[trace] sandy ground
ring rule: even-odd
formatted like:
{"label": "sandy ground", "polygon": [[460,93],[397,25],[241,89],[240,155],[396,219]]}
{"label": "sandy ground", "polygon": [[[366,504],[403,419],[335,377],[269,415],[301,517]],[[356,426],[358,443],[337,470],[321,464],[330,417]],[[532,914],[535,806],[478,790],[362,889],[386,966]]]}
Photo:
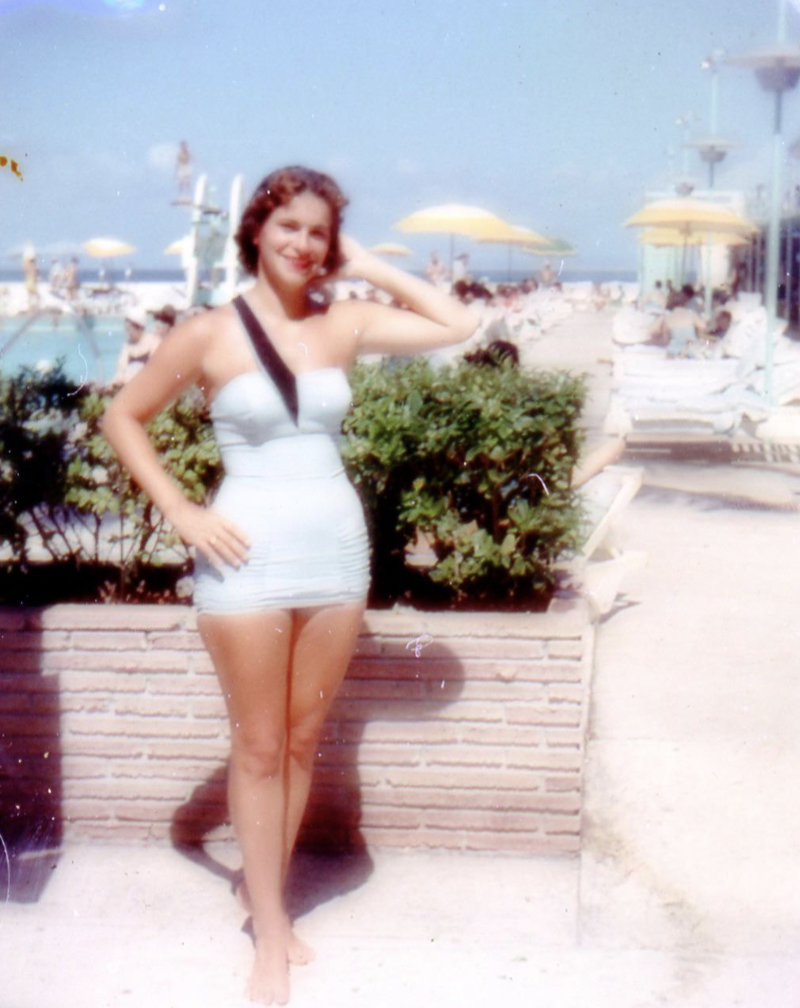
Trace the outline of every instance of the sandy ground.
{"label": "sandy ground", "polygon": [[[378,852],[347,858],[302,857],[291,889],[302,932],[319,948],[319,961],[293,973],[293,1006],[424,1005],[458,1008],[497,1004],[522,1008],[800,1008],[800,855],[796,838],[800,827],[800,690],[797,603],[800,593],[800,533],[796,509],[800,472],[792,468],[742,467],[644,459],[644,486],[625,514],[618,535],[621,546],[648,552],[649,563],[626,580],[616,606],[599,624],[587,757],[584,847],[579,859]],[[0,912],[1,1008],[205,1008],[241,1005],[251,946],[229,884],[236,851],[221,848],[216,872],[169,849],[78,847],[29,864],[31,890],[22,886]],[[574,317],[532,347],[531,358],[592,372],[591,417],[600,416],[608,385],[609,317],[590,314]]]}

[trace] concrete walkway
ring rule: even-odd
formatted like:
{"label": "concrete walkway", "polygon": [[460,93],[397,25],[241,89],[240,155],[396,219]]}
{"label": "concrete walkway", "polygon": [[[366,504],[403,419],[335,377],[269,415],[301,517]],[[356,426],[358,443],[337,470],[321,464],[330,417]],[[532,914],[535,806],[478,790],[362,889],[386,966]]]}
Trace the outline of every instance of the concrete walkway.
{"label": "concrete walkway", "polygon": [[[499,1005],[523,1008],[729,1008],[798,1008],[800,1004],[800,783],[800,621],[800,519],[793,508],[800,492],[800,473],[661,463],[646,465],[645,487],[626,513],[622,544],[649,552],[649,566],[629,578],[618,604],[600,625],[586,776],[586,828],[583,854],[576,860],[387,852],[341,858],[300,857],[292,889],[292,907],[300,917],[299,931],[320,951],[316,963],[293,970],[293,1005],[302,1008]],[[25,864],[37,902],[13,901],[0,908],[0,1007],[7,1008],[232,1008],[241,1004],[252,948],[229,883],[236,852],[225,847],[211,851],[218,865],[197,863],[170,849],[81,847]]]}

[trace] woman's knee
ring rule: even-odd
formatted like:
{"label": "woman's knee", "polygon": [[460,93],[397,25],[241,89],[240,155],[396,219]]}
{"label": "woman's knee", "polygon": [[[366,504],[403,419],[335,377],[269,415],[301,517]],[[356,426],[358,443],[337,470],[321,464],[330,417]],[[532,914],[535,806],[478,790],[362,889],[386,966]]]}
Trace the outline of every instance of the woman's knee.
{"label": "woman's knee", "polygon": [[275,778],[282,772],[283,760],[286,742],[284,733],[278,731],[248,736],[241,734],[237,736],[235,727],[231,750],[231,763],[233,767],[250,776],[261,778]]}
{"label": "woman's knee", "polygon": [[313,766],[319,741],[322,726],[317,719],[307,719],[299,722],[291,727],[289,737],[289,751],[290,757],[304,768],[309,769]]}

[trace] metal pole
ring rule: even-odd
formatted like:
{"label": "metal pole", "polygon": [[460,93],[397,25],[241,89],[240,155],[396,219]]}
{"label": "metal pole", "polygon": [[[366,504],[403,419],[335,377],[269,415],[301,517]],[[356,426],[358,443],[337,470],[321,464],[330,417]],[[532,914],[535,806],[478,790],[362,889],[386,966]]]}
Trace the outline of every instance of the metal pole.
{"label": "metal pole", "polygon": [[792,181],[791,164],[789,167],[788,175],[789,189],[788,210],[786,220],[786,229],[784,249],[785,318],[788,327],[791,323],[792,283],[792,252],[793,230],[792,195],[791,191]]}
{"label": "metal pole", "polygon": [[[780,207],[782,183],[782,90],[779,86],[775,92],[775,112],[773,138],[770,205],[770,211],[767,241],[766,283],[765,298],[767,313],[767,327],[765,351],[764,382],[764,396],[768,404],[773,403],[773,354],[777,315],[777,290],[780,231]],[[778,0],[778,44],[784,44],[786,36],[786,0]]]}
{"label": "metal pole", "polygon": [[767,403],[773,403],[773,345],[776,328],[777,310],[777,295],[780,228],[780,208],[782,184],[782,92],[779,88],[775,94],[775,113],[772,158],[772,168],[769,222],[767,240],[766,286],[767,332],[766,336],[764,378],[764,393]]}

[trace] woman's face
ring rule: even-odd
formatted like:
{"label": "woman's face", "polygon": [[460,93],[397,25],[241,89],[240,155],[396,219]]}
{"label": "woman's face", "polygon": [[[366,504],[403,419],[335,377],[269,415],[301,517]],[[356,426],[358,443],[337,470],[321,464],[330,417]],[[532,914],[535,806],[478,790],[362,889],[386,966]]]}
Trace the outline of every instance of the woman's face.
{"label": "woman's face", "polygon": [[304,286],[320,275],[321,268],[328,254],[332,237],[332,212],[330,206],[320,197],[309,191],[302,191],[287,203],[276,208],[265,221],[257,239],[259,250],[259,267],[270,281],[289,286]]}

